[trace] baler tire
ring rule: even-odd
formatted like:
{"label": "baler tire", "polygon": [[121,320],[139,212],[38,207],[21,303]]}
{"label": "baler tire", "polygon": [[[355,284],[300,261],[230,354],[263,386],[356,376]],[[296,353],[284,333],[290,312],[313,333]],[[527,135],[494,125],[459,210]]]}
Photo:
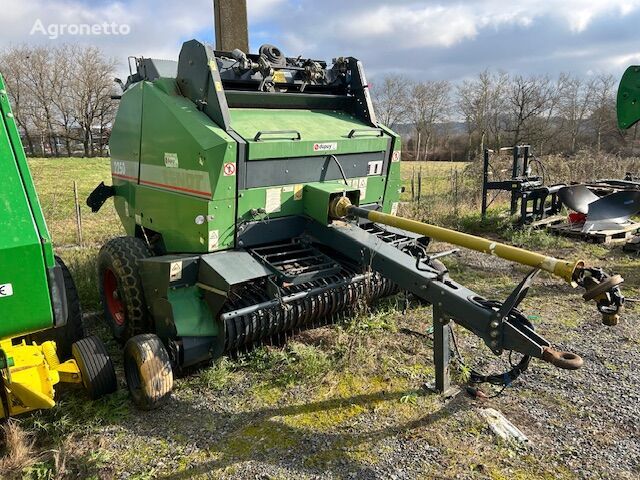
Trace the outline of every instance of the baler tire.
{"label": "baler tire", "polygon": [[91,399],[97,399],[117,391],[118,387],[115,369],[111,359],[102,341],[97,336],[89,336],[74,343],[72,347],[73,358],[76,362],[81,373],[82,382]]}
{"label": "baler tire", "polygon": [[169,355],[160,338],[153,334],[142,334],[131,338],[127,341],[124,351],[124,367],[127,384],[133,403],[142,410],[152,410],[158,408],[167,402],[172,391],[174,378]]}
{"label": "baler tire", "polygon": [[55,261],[60,267],[62,271],[64,283],[64,292],[66,297],[68,312],[67,324],[57,328],[53,328],[31,334],[26,338],[28,342],[34,342],[41,344],[46,341],[54,341],[56,344],[56,351],[60,360],[64,361],[71,357],[72,353],[72,344],[85,337],[85,330],[82,318],[82,312],[78,292],[72,276],[69,270],[61,258],[56,256]]}
{"label": "baler tire", "polygon": [[[134,237],[119,237],[111,240],[102,247],[98,256],[98,281],[100,297],[103,305],[104,317],[110,328],[114,338],[124,344],[129,338],[139,334],[149,332],[152,327],[145,300],[142,283],[138,270],[137,260],[152,257],[152,252],[142,240]],[[123,310],[115,315],[122,315],[121,319],[114,318],[113,308],[114,302]],[[108,290],[115,290],[117,294],[116,300],[110,297],[116,295]]]}

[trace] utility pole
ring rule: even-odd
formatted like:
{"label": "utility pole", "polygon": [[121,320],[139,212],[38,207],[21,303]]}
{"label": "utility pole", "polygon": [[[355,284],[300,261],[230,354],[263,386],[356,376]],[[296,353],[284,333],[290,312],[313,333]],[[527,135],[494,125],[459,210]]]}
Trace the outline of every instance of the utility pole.
{"label": "utility pole", "polygon": [[248,54],[249,49],[247,11],[246,0],[214,0],[215,32],[215,46],[216,50],[231,51],[237,48]]}

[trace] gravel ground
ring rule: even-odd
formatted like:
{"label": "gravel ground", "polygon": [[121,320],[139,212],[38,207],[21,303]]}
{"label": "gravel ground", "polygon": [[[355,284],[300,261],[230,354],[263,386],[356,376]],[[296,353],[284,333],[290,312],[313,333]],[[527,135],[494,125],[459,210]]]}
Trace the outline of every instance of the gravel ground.
{"label": "gravel ground", "polygon": [[[364,353],[340,369],[330,366],[317,375],[305,371],[292,380],[280,384],[276,373],[243,366],[234,359],[229,376],[211,386],[210,368],[178,380],[171,402],[157,412],[140,412],[132,409],[124,393],[106,403],[77,402],[70,414],[72,425],[53,441],[46,434],[66,417],[61,412],[45,413],[23,422],[25,428],[35,431],[45,464],[55,464],[48,453],[53,449],[63,453],[64,465],[50,468],[60,478],[117,478],[344,479],[485,478],[497,479],[570,478],[601,479],[630,479],[640,477],[640,389],[638,310],[632,305],[626,311],[622,324],[613,328],[602,326],[593,305],[584,304],[576,291],[542,275],[522,308],[534,316],[537,330],[559,348],[576,352],[584,358],[585,366],[577,371],[560,371],[535,359],[527,372],[499,397],[476,401],[463,392],[447,401],[420,388],[432,375],[430,341],[390,327],[354,334],[358,341],[352,342],[348,328],[326,327],[296,336],[294,342],[324,351],[330,360],[345,348]],[[526,271],[496,258],[467,252],[448,262],[454,278],[487,296],[505,297]],[[496,441],[477,411],[489,406],[501,411],[530,438],[529,446],[523,447]],[[640,261],[599,249],[596,256],[631,279],[627,292],[637,296],[637,269]],[[386,313],[397,326],[423,331],[429,310],[424,308],[401,313]],[[462,351],[469,357],[477,341],[462,332],[459,336]]]}

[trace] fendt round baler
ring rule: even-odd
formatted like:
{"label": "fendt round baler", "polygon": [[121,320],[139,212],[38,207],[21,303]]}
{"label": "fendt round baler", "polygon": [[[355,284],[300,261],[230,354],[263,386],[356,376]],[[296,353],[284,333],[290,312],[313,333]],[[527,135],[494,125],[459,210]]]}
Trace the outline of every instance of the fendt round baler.
{"label": "fendt round baler", "polygon": [[[605,322],[615,324],[624,299],[617,287],[623,280],[580,262],[567,262],[446,229],[396,217],[401,188],[400,170],[401,138],[377,121],[362,64],[353,57],[338,57],[331,62],[287,56],[271,45],[263,45],[255,55],[236,49],[218,50],[194,40],[184,43],[177,62],[139,58],[124,88],[110,141],[113,186],[99,185],[87,201],[95,212],[111,197],[128,236],[107,242],[99,256],[99,282],[107,319],[115,337],[124,342],[127,379],[136,404],[148,409],[159,405],[168,397],[173,381],[172,372],[302,329],[324,324],[360,304],[403,290],[434,306],[436,388],[448,389],[449,323],[450,319],[482,338],[496,355],[512,349],[525,355],[524,369],[533,356],[563,368],[578,368],[583,361],[576,355],[553,350],[517,309],[538,270],[544,269],[586,289],[585,298],[595,300]],[[505,302],[488,301],[451,279],[442,264],[426,253],[429,237],[494,254],[535,268]]]}

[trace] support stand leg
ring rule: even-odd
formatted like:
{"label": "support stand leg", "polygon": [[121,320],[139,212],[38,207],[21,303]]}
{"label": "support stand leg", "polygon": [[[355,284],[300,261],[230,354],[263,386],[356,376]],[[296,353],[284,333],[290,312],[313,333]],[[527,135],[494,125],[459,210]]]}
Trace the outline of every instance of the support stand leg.
{"label": "support stand leg", "polygon": [[450,330],[449,326],[450,320],[446,318],[440,308],[434,305],[433,308],[433,323],[434,345],[433,351],[435,370],[435,384],[428,387],[431,391],[441,394],[444,398],[449,398],[455,396],[459,392],[459,388],[451,386],[450,379]]}

